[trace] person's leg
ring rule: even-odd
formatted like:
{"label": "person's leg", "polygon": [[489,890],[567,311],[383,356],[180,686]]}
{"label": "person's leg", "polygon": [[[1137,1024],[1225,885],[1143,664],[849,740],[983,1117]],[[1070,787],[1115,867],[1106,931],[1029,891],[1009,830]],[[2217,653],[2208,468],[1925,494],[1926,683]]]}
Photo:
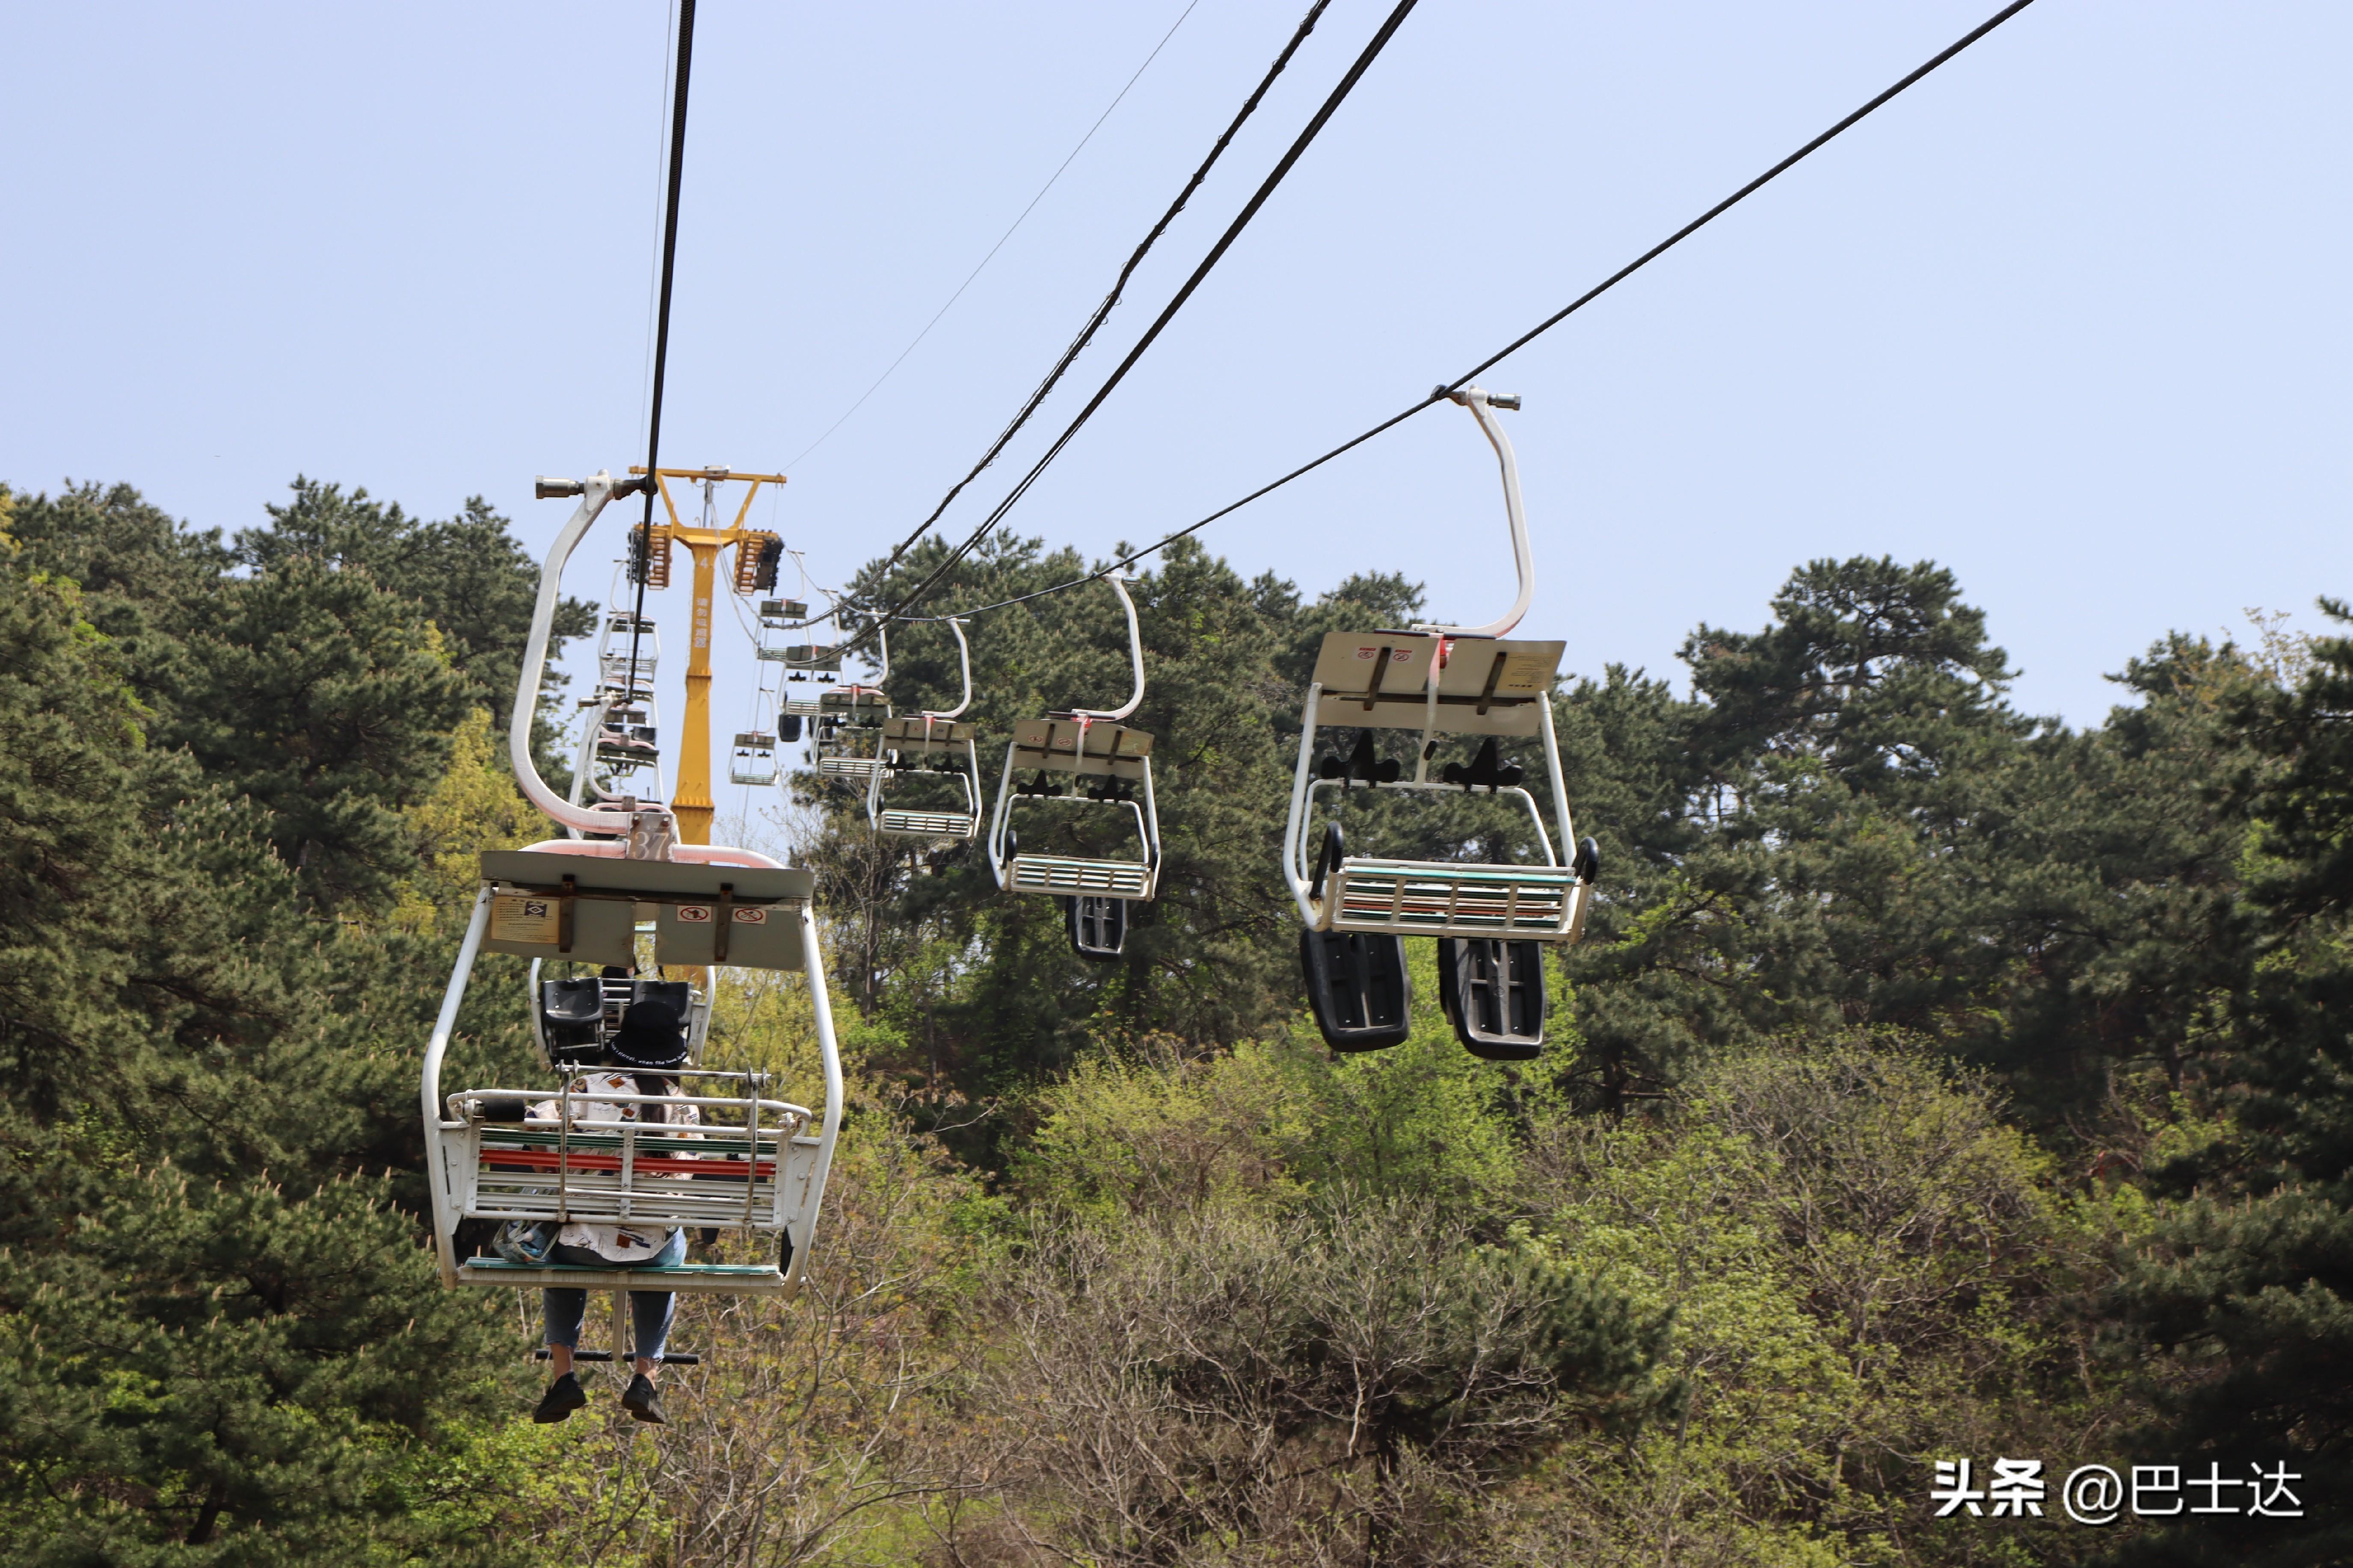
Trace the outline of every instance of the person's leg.
{"label": "person's leg", "polygon": [[543,1339],[549,1347],[553,1377],[549,1388],[533,1413],[534,1421],[541,1424],[558,1423],[588,1402],[574,1373],[574,1357],[585,1313],[586,1291],[575,1289],[547,1289],[543,1291]]}
{"label": "person's leg", "polygon": [[[659,1365],[675,1312],[675,1293],[668,1291],[633,1291],[629,1293],[635,1330],[635,1371],[651,1380],[658,1377]],[[643,1267],[675,1267],[684,1260],[686,1237],[683,1230],[673,1231],[664,1247]]]}
{"label": "person's leg", "polygon": [[551,1352],[551,1364],[557,1377],[573,1371],[573,1353],[577,1345],[585,1316],[586,1295],[586,1289],[548,1288],[543,1290],[543,1340]]}

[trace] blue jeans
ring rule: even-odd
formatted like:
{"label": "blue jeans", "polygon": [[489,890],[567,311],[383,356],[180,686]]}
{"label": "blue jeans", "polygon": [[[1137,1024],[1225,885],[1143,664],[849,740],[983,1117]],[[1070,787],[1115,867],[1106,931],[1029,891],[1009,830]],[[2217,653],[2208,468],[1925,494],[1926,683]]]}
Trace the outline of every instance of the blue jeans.
{"label": "blue jeans", "polygon": [[[634,1327],[634,1355],[659,1361],[663,1353],[674,1314],[675,1298],[673,1291],[628,1291]],[[543,1290],[545,1343],[576,1349],[586,1315],[586,1289],[550,1288]],[[611,1269],[677,1266],[684,1260],[686,1238],[684,1230],[674,1230],[659,1253],[639,1264],[615,1264],[588,1249],[559,1245],[554,1250],[553,1262]]]}

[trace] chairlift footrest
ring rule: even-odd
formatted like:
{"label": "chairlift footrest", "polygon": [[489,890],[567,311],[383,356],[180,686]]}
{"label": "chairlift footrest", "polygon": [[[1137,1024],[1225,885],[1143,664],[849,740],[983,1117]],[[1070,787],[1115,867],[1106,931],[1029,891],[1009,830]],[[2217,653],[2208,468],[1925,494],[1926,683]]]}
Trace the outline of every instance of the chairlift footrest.
{"label": "chairlift footrest", "polygon": [[514,1264],[500,1258],[477,1258],[466,1260],[458,1269],[459,1284],[501,1288],[540,1288],[699,1292],[716,1291],[749,1293],[781,1292],[788,1288],[786,1275],[776,1265],[684,1264],[670,1268]]}
{"label": "chairlift footrest", "polygon": [[976,819],[972,815],[964,813],[937,813],[886,808],[881,814],[877,829],[884,834],[928,837],[944,837],[968,839],[974,837]]}
{"label": "chairlift footrest", "polygon": [[1333,875],[1320,905],[1320,928],[1332,931],[1546,941],[1569,941],[1579,879],[1566,868],[1413,862],[1352,858],[1343,861]]}
{"label": "chairlift footrest", "polygon": [[1009,891],[1069,896],[1092,895],[1125,900],[1145,900],[1151,896],[1150,869],[1145,863],[1070,857],[1018,854],[1008,863],[1005,885]]}
{"label": "chairlift footrest", "polygon": [[[667,1352],[657,1359],[659,1364],[667,1366],[702,1364],[699,1353]],[[572,1353],[573,1362],[584,1363],[606,1363],[613,1360],[610,1351],[575,1350]],[[552,1359],[549,1347],[540,1346],[533,1351],[533,1359],[541,1363]]]}

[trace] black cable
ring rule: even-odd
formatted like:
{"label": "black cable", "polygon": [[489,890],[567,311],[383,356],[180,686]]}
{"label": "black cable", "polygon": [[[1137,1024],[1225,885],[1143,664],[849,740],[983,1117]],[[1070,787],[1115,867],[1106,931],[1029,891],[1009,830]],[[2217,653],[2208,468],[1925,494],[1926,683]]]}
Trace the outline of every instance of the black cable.
{"label": "black cable", "polygon": [[895,548],[881,571],[885,576],[909,549],[934,525],[957,496],[995,461],[1090,342],[1124,295],[1124,290],[1142,261],[1209,174],[1217,162],[1316,25],[1331,0],[1315,0],[1288,42],[1175,199],[1128,258],[1112,288],[1077,337],[982,458],[949,491],[915,530]]}
{"label": "black cable", "polygon": [[[1416,5],[1418,0],[1400,1],[1293,142],[1176,293],[1065,430],[1007,496],[996,505],[971,535],[954,549],[941,566],[874,624],[902,618],[906,608],[918,602],[1002,520],[1124,379],[1239,237],[1341,105]],[[871,635],[871,626],[843,646],[845,655],[861,647]]]}
{"label": "black cable", "polygon": [[637,581],[627,679],[622,696],[625,710],[633,700],[643,624],[644,599],[650,566],[652,518],[658,485],[658,463],[688,110],[695,0],[681,0],[663,238],[646,470],[643,481],[645,503],[640,530],[642,548],[633,547],[630,553]]}
{"label": "black cable", "polygon": [[[2031,5],[2032,0],[2014,1],[1875,97],[1689,223],[1451,383],[1436,387],[1427,397],[1286,474],[1150,546],[1082,578],[1004,601],[955,612],[959,616],[975,616],[1082,586],[1154,553],[1302,477],[1439,402],[1601,296],[1876,110]],[[911,595],[899,607],[902,610],[919,595]],[[923,585],[926,590],[941,574],[937,573]]]}

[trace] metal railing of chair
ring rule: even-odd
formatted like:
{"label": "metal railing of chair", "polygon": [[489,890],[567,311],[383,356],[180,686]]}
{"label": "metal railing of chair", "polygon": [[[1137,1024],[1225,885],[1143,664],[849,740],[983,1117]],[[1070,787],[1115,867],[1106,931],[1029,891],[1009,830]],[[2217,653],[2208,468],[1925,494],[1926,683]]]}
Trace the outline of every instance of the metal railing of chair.
{"label": "metal railing of chair", "polygon": [[1329,880],[1322,903],[1324,929],[1453,936],[1504,936],[1538,940],[1567,936],[1573,917],[1577,877],[1567,868],[1351,859],[1344,862]]}
{"label": "metal railing of chair", "polygon": [[1009,862],[1008,885],[1013,891],[1098,894],[1141,899],[1150,887],[1150,868],[1145,863],[1091,859],[1082,858],[1018,854]]}
{"label": "metal railing of chair", "polygon": [[969,813],[937,813],[892,808],[885,808],[881,815],[880,825],[881,831],[889,833],[934,834],[969,837],[976,819]]}

